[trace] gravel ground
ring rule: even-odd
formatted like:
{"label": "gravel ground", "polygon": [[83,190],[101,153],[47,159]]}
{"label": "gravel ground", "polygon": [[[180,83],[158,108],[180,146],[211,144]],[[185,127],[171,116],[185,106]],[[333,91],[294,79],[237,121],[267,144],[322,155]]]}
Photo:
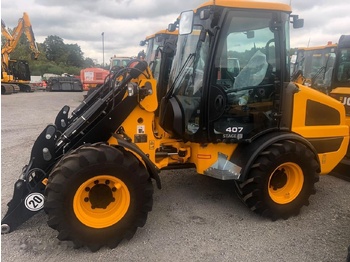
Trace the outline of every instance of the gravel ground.
{"label": "gravel ground", "polygon": [[[1,237],[1,261],[85,261],[203,261],[280,261],[297,262],[304,261],[345,262],[350,241],[350,183],[332,176],[323,176],[317,184],[317,193],[310,198],[310,206],[302,208],[299,216],[273,222],[255,215],[240,202],[234,192],[232,183],[194,174],[195,170],[176,170],[174,171],[163,171],[160,175],[163,187],[161,190],[155,189],[153,210],[149,214],[146,225],[137,231],[134,237],[129,241],[124,241],[115,249],[103,248],[94,254],[86,248],[74,249],[70,242],[61,242],[56,239],[56,232],[47,226],[45,212],[37,214],[14,231]],[[84,93],[51,93],[38,91],[33,93],[20,93],[1,97],[1,212],[3,217],[7,209],[6,204],[12,197],[14,183],[17,179],[23,166],[27,164],[33,142],[46,125],[53,122],[56,115],[63,105],[67,104],[74,108],[81,102]]]}

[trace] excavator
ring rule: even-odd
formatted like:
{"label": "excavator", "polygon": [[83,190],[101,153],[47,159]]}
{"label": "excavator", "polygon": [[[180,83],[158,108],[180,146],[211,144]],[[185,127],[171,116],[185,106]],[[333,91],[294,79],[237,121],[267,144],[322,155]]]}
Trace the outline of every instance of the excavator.
{"label": "excavator", "polygon": [[28,14],[24,11],[23,17],[19,19],[17,27],[13,30],[12,35],[6,28],[6,26],[3,20],[1,22],[2,30],[2,34],[6,39],[6,41],[2,47],[2,51],[1,56],[2,60],[1,73],[1,94],[11,94],[19,90],[23,92],[32,92],[33,88],[30,84],[30,72],[28,62],[24,60],[20,60],[10,59],[10,55],[16,47],[19,41],[22,34],[25,34],[29,42],[32,53],[32,58],[37,59],[40,53],[37,46],[31,24]]}
{"label": "excavator", "polygon": [[[298,215],[303,207],[308,205],[310,196],[316,193],[315,187],[320,175],[328,174],[345,156],[349,142],[349,127],[346,122],[346,112],[343,104],[327,95],[304,85],[290,81],[289,40],[289,27],[298,28],[303,27],[303,20],[293,13],[288,4],[245,0],[216,0],[206,2],[192,10],[182,12],[177,20],[168,27],[170,31],[178,29],[176,49],[164,95],[158,96],[158,85],[146,60],[133,59],[126,68],[110,75],[103,86],[96,90],[71,112],[67,104],[58,113],[53,123],[44,128],[34,143],[28,163],[23,167],[19,179],[15,182],[13,195],[1,225],[2,233],[10,233],[43,209],[47,215],[49,226],[58,232],[57,238],[62,241],[72,241],[75,247],[87,246],[93,253],[103,247],[115,248],[124,239],[131,239],[139,227],[144,226],[153,204],[153,182],[159,190],[162,186],[159,173],[168,169],[194,169],[200,175],[222,180],[231,180],[239,199],[255,214],[272,220],[283,219]],[[239,62],[240,70],[231,70],[232,58]]]}
{"label": "excavator", "polygon": [[338,45],[329,41],[326,45],[321,46],[303,47],[298,47],[295,55],[295,62],[293,72],[295,74],[302,72],[303,80],[303,84],[314,88],[318,90],[327,94],[329,93],[332,72],[333,66],[335,59],[335,51]]}

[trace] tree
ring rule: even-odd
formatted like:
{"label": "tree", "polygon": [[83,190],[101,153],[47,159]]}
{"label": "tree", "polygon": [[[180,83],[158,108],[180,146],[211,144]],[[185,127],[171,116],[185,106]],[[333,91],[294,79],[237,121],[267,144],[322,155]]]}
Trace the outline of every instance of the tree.
{"label": "tree", "polygon": [[[42,75],[46,73],[51,73],[60,74],[65,73],[79,75],[81,68],[94,67],[97,66],[92,58],[84,58],[83,53],[79,45],[75,44],[65,44],[63,39],[55,35],[48,36],[43,43],[37,43],[40,53],[40,54],[37,60],[32,60],[30,46],[25,35],[23,33],[15,49],[11,54],[11,59],[28,60],[31,75]],[[5,45],[6,39],[2,34],[1,41],[1,46]],[[10,33],[14,30],[8,29]]]}
{"label": "tree", "polygon": [[84,62],[84,66],[82,67],[86,68],[93,67],[95,66],[94,60],[93,62],[93,59],[92,59],[88,57],[89,58],[85,58]]}
{"label": "tree", "polygon": [[63,39],[58,36],[49,35],[45,40],[43,44],[45,49],[46,57],[49,61],[53,61],[58,64],[61,62],[64,62],[67,56],[66,53],[66,46],[64,43]]}
{"label": "tree", "polygon": [[83,53],[81,50],[80,46],[79,46],[76,44],[68,44],[66,45],[67,57],[66,63],[68,66],[83,67],[84,64],[84,60]]}

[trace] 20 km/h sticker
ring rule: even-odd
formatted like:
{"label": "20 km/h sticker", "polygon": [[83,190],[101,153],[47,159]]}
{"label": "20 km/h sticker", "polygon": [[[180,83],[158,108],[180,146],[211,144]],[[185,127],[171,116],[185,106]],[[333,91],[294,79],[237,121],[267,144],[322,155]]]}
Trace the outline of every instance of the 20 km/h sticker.
{"label": "20 km/h sticker", "polygon": [[42,194],[38,193],[32,193],[28,195],[25,200],[25,204],[24,202],[26,208],[31,211],[38,211],[43,208],[44,204],[44,197]]}

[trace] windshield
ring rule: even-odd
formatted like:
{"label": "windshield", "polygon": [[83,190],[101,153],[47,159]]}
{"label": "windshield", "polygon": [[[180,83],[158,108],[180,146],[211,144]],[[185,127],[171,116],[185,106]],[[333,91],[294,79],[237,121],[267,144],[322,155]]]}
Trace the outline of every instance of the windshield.
{"label": "windshield", "polygon": [[158,35],[148,40],[148,44],[146,52],[145,60],[146,60],[153,74],[153,77],[158,80],[159,78],[160,68],[161,54],[161,50],[163,47],[165,39],[163,36]]}
{"label": "windshield", "polygon": [[[173,85],[172,93],[177,99],[182,106],[185,113],[185,122],[188,123],[189,119],[194,113],[199,115],[199,107],[201,100],[201,89],[203,85],[203,72],[209,45],[207,36],[204,42],[200,41],[200,36],[202,28],[201,26],[194,26],[192,33],[188,35],[180,35],[177,44],[177,49],[173,64],[169,83]],[[198,118],[190,125],[186,125],[186,132],[191,133],[195,133],[198,128]]]}
{"label": "windshield", "polygon": [[347,49],[342,49],[340,52],[339,64],[337,70],[337,74],[336,76],[338,81],[343,83],[350,82],[350,48],[345,48]]}
{"label": "windshield", "polygon": [[112,69],[114,67],[126,67],[130,61],[130,59],[128,58],[114,58],[111,60],[110,69]]}
{"label": "windshield", "polygon": [[[331,76],[331,72],[333,68],[333,65],[335,60],[334,47],[323,47],[316,49],[302,49],[298,50],[297,66],[297,70],[301,70],[303,73],[303,75],[306,79],[306,85],[317,84],[326,84],[323,81],[329,82]],[[328,83],[325,85],[330,85]]]}
{"label": "windshield", "polygon": [[154,37],[149,39],[148,39],[147,43],[147,47],[146,51],[145,60],[149,64],[152,62],[150,61],[154,61],[155,57],[155,51],[156,51],[158,47],[158,43],[156,42],[156,38]]}

